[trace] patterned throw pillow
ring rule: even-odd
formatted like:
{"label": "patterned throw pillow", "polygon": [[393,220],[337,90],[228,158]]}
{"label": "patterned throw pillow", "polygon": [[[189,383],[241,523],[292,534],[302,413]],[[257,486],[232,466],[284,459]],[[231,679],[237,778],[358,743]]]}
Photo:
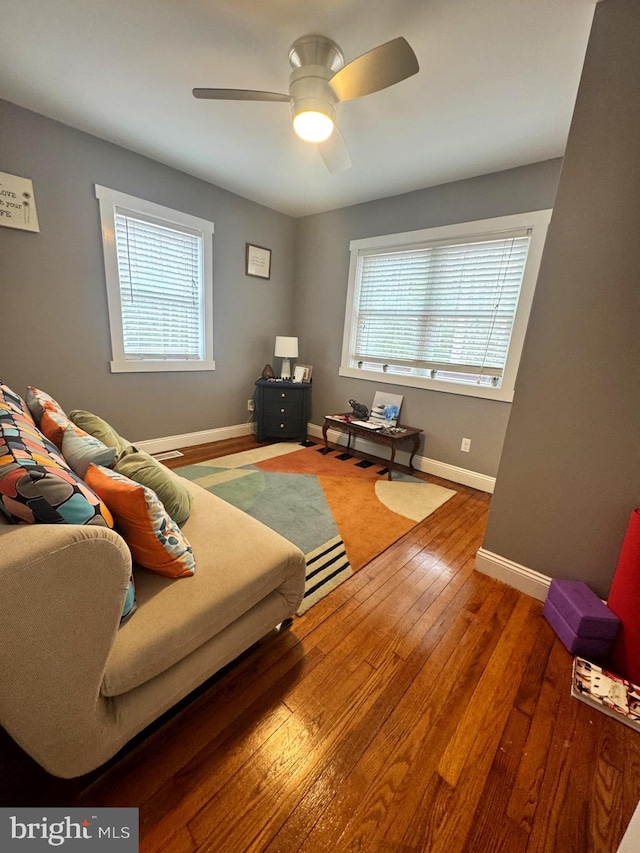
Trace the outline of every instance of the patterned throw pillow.
{"label": "patterned throw pillow", "polygon": [[19,405],[16,412],[15,394],[4,386],[0,386],[0,508],[13,522],[92,524],[113,527],[113,520],[105,505],[68,466],[55,446],[43,436],[34,424],[31,416],[24,413]]}
{"label": "patterned throw pillow", "polygon": [[64,412],[55,410],[45,409],[42,414],[40,421],[40,430],[57,448],[61,450],[65,431],[69,426],[74,426]]}
{"label": "patterned throw pillow", "polygon": [[172,578],[191,576],[195,571],[195,560],[191,546],[180,529],[170,517],[153,491],[109,469],[91,464],[87,469],[86,482],[105,502],[113,514],[117,529],[122,535],[130,549],[134,559],[139,565],[157,573]]}
{"label": "patterned throw pillow", "polygon": [[31,413],[25,401],[19,395],[14,392],[6,385],[0,381],[0,411],[7,413],[12,413],[13,415],[24,416],[30,424],[35,423]]}
{"label": "patterned throw pillow", "polygon": [[36,424],[40,427],[43,412],[48,409],[49,411],[59,412],[64,415],[64,411],[54,398],[34,386],[28,386],[26,402]]}
{"label": "patterned throw pillow", "polygon": [[61,450],[65,430],[72,423],[62,408],[54,398],[34,386],[28,386],[27,403],[36,424],[44,435]]}
{"label": "patterned throw pillow", "polygon": [[120,622],[121,626],[137,609],[137,604],[135,596],[135,586],[133,576],[131,573],[129,580],[121,617]]}
{"label": "patterned throw pillow", "polygon": [[67,463],[79,477],[84,479],[89,463],[111,467],[115,461],[117,454],[117,449],[108,447],[98,439],[83,432],[70,422],[64,431],[62,442],[62,453]]}

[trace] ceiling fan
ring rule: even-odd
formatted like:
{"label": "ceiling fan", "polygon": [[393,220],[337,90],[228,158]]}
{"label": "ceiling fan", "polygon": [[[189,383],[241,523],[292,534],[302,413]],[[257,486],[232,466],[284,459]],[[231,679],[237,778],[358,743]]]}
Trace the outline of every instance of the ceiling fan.
{"label": "ceiling fan", "polygon": [[403,37],[396,38],[376,47],[345,65],[343,53],[337,44],[327,37],[311,34],[297,39],[290,48],[289,60],[293,70],[290,75],[289,94],[243,89],[193,88],[193,96],[203,99],[286,102],[291,104],[294,130],[301,139],[318,144],[319,151],[329,171],[334,174],[350,168],[351,162],[346,143],[335,122],[337,104],[376,92],[402,81],[418,72],[419,66],[414,51]]}

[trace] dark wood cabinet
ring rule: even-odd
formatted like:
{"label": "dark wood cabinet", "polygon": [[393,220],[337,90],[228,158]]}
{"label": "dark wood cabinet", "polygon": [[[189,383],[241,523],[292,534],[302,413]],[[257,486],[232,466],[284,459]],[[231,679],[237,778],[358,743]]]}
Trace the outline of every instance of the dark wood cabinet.
{"label": "dark wood cabinet", "polygon": [[273,439],[291,440],[298,438],[302,441],[307,439],[307,426],[311,413],[311,383],[294,383],[287,381],[273,381],[259,378],[256,382],[255,409],[258,442]]}

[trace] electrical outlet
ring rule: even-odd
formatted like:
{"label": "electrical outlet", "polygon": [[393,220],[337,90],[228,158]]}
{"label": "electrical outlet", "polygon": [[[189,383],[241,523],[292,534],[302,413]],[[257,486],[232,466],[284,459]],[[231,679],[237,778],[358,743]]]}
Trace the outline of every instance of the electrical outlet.
{"label": "electrical outlet", "polygon": [[249,399],[247,402],[247,411],[250,412],[254,412],[255,405],[253,399]]}
{"label": "electrical outlet", "polygon": [[464,452],[470,452],[471,440],[472,439],[467,438],[463,438],[462,440],[461,447],[461,451]]}

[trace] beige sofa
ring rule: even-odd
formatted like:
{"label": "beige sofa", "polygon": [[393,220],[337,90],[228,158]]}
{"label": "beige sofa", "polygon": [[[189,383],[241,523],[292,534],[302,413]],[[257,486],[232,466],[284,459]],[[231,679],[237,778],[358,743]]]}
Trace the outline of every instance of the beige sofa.
{"label": "beige sofa", "polygon": [[103,527],[51,524],[10,524],[0,515],[0,723],[27,753],[51,773],[68,779],[86,773],[104,763],[141,730],[297,610],[304,591],[305,563],[302,552],[264,525],[194,484],[187,483],[195,498],[190,517],[182,529],[193,547],[197,568],[195,576],[172,580],[142,569],[135,569],[137,611],[120,627],[120,619],[131,567],[130,552],[118,533]]}

